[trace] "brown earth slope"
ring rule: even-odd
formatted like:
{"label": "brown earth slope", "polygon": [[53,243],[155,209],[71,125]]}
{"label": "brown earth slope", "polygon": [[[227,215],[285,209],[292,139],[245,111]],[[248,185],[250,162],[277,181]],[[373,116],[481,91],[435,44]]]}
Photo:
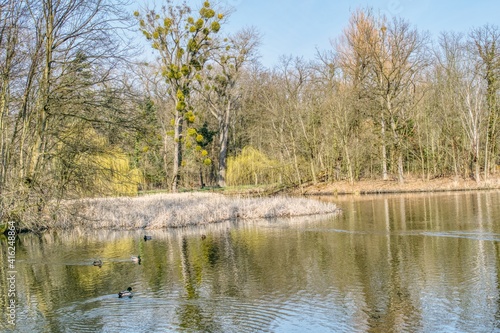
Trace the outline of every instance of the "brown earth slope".
{"label": "brown earth slope", "polygon": [[444,177],[431,180],[407,179],[402,184],[395,180],[390,180],[386,181],[380,180],[363,180],[352,183],[345,181],[341,181],[330,183],[322,183],[305,185],[301,188],[297,188],[294,192],[298,194],[313,195],[359,194],[396,193],[427,192],[460,191],[475,190],[500,189],[500,177],[493,177],[487,180],[479,182],[457,178],[446,178]]}

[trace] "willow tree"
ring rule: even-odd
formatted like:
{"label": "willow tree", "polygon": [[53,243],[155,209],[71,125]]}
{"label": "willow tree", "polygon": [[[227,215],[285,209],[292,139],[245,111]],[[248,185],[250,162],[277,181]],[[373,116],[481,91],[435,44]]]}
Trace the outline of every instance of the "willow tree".
{"label": "willow tree", "polygon": [[[175,106],[172,123],[174,130],[173,136],[174,142],[174,150],[171,188],[173,192],[177,192],[180,176],[180,168],[182,164],[182,153],[184,138],[184,123],[193,123],[195,119],[194,109],[190,100],[192,89],[202,78],[200,74],[206,63],[215,45],[212,36],[216,35],[220,29],[224,14],[216,13],[207,0],[203,3],[201,9],[195,14],[187,4],[175,5],[172,0],[167,0],[166,4],[159,13],[154,10],[149,10],[144,16],[135,11],[135,15],[139,20],[140,28],[147,40],[151,42],[151,47],[158,52],[161,65],[161,72],[169,87],[168,93]],[[199,140],[199,135],[192,126],[187,132]]]}

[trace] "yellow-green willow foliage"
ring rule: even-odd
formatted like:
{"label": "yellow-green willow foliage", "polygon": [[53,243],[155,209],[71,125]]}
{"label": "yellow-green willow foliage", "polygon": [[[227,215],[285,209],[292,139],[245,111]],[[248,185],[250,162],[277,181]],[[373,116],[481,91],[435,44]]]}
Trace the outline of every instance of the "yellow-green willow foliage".
{"label": "yellow-green willow foliage", "polygon": [[[60,147],[58,156],[61,170],[60,182],[64,184],[66,189],[70,192],[79,196],[112,195],[133,195],[137,194],[139,184],[142,182],[143,178],[139,169],[131,168],[128,156],[120,149],[109,145],[106,139],[98,134],[92,128],[88,128],[79,133],[79,135],[71,134],[66,137],[66,145]],[[78,151],[74,151],[71,144],[75,139],[85,143],[85,147]]]}
{"label": "yellow-green willow foliage", "polygon": [[137,195],[138,186],[142,179],[140,171],[137,169],[131,169],[129,163],[129,158],[123,153],[118,151],[116,152],[109,152],[105,154],[101,154],[91,157],[99,167],[99,172],[96,176],[95,181],[95,185],[107,195]]}
{"label": "yellow-green willow foliage", "polygon": [[270,184],[281,182],[281,176],[282,167],[280,163],[276,160],[271,159],[263,153],[256,149],[250,146],[246,146],[236,157],[228,157],[227,179],[229,186],[242,185],[247,185]]}

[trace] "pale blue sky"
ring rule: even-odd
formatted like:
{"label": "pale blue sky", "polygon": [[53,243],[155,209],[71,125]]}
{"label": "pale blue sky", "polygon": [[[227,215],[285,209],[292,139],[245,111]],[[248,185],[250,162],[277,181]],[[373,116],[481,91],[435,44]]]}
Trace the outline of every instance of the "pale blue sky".
{"label": "pale blue sky", "polygon": [[[236,9],[229,19],[229,24],[222,27],[221,32],[232,32],[244,27],[255,26],[262,35],[262,44],[260,48],[261,62],[264,66],[270,68],[278,64],[280,56],[289,55],[302,57],[306,60],[315,59],[316,49],[323,50],[331,48],[330,41],[339,37],[346,25],[352,11],[358,8],[370,7],[376,12],[380,12],[389,16],[398,16],[403,17],[420,30],[429,32],[433,38],[437,37],[441,31],[454,31],[467,33],[471,28],[482,26],[487,23],[500,26],[500,0],[211,0],[215,3],[228,4]],[[199,7],[203,0],[186,0],[194,8]],[[162,0],[147,0],[158,3],[162,3]],[[135,0],[139,3],[144,4],[144,0]]]}
{"label": "pale blue sky", "polygon": [[236,12],[232,14],[228,28],[233,29],[238,29],[245,26],[255,26],[263,36],[260,52],[262,57],[261,61],[266,67],[271,67],[277,64],[280,56],[285,55],[301,56],[307,60],[314,59],[316,52],[316,48],[323,50],[330,48],[330,40],[338,37],[346,26],[352,9],[370,7],[389,16],[396,15],[406,19],[420,30],[429,31],[433,38],[443,31],[455,31],[468,32],[470,28],[481,26],[488,23],[500,26],[500,0],[350,0],[221,0],[222,3],[228,3],[236,8]]}

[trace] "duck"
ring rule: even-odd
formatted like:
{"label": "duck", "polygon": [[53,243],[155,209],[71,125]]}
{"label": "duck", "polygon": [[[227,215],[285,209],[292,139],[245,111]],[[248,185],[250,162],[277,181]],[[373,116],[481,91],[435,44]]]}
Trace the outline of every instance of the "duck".
{"label": "duck", "polygon": [[152,239],[152,236],[145,235],[144,237],[144,241],[147,241]]}
{"label": "duck", "polygon": [[100,260],[94,260],[93,262],[93,266],[103,267],[102,266],[102,260],[98,259]]}
{"label": "duck", "polygon": [[120,298],[127,297],[131,298],[133,296],[132,293],[132,287],[128,287],[127,290],[121,291],[118,293],[118,297]]}
{"label": "duck", "polygon": [[140,256],[133,256],[132,255],[131,260],[136,263],[141,264],[141,260],[142,260]]}

